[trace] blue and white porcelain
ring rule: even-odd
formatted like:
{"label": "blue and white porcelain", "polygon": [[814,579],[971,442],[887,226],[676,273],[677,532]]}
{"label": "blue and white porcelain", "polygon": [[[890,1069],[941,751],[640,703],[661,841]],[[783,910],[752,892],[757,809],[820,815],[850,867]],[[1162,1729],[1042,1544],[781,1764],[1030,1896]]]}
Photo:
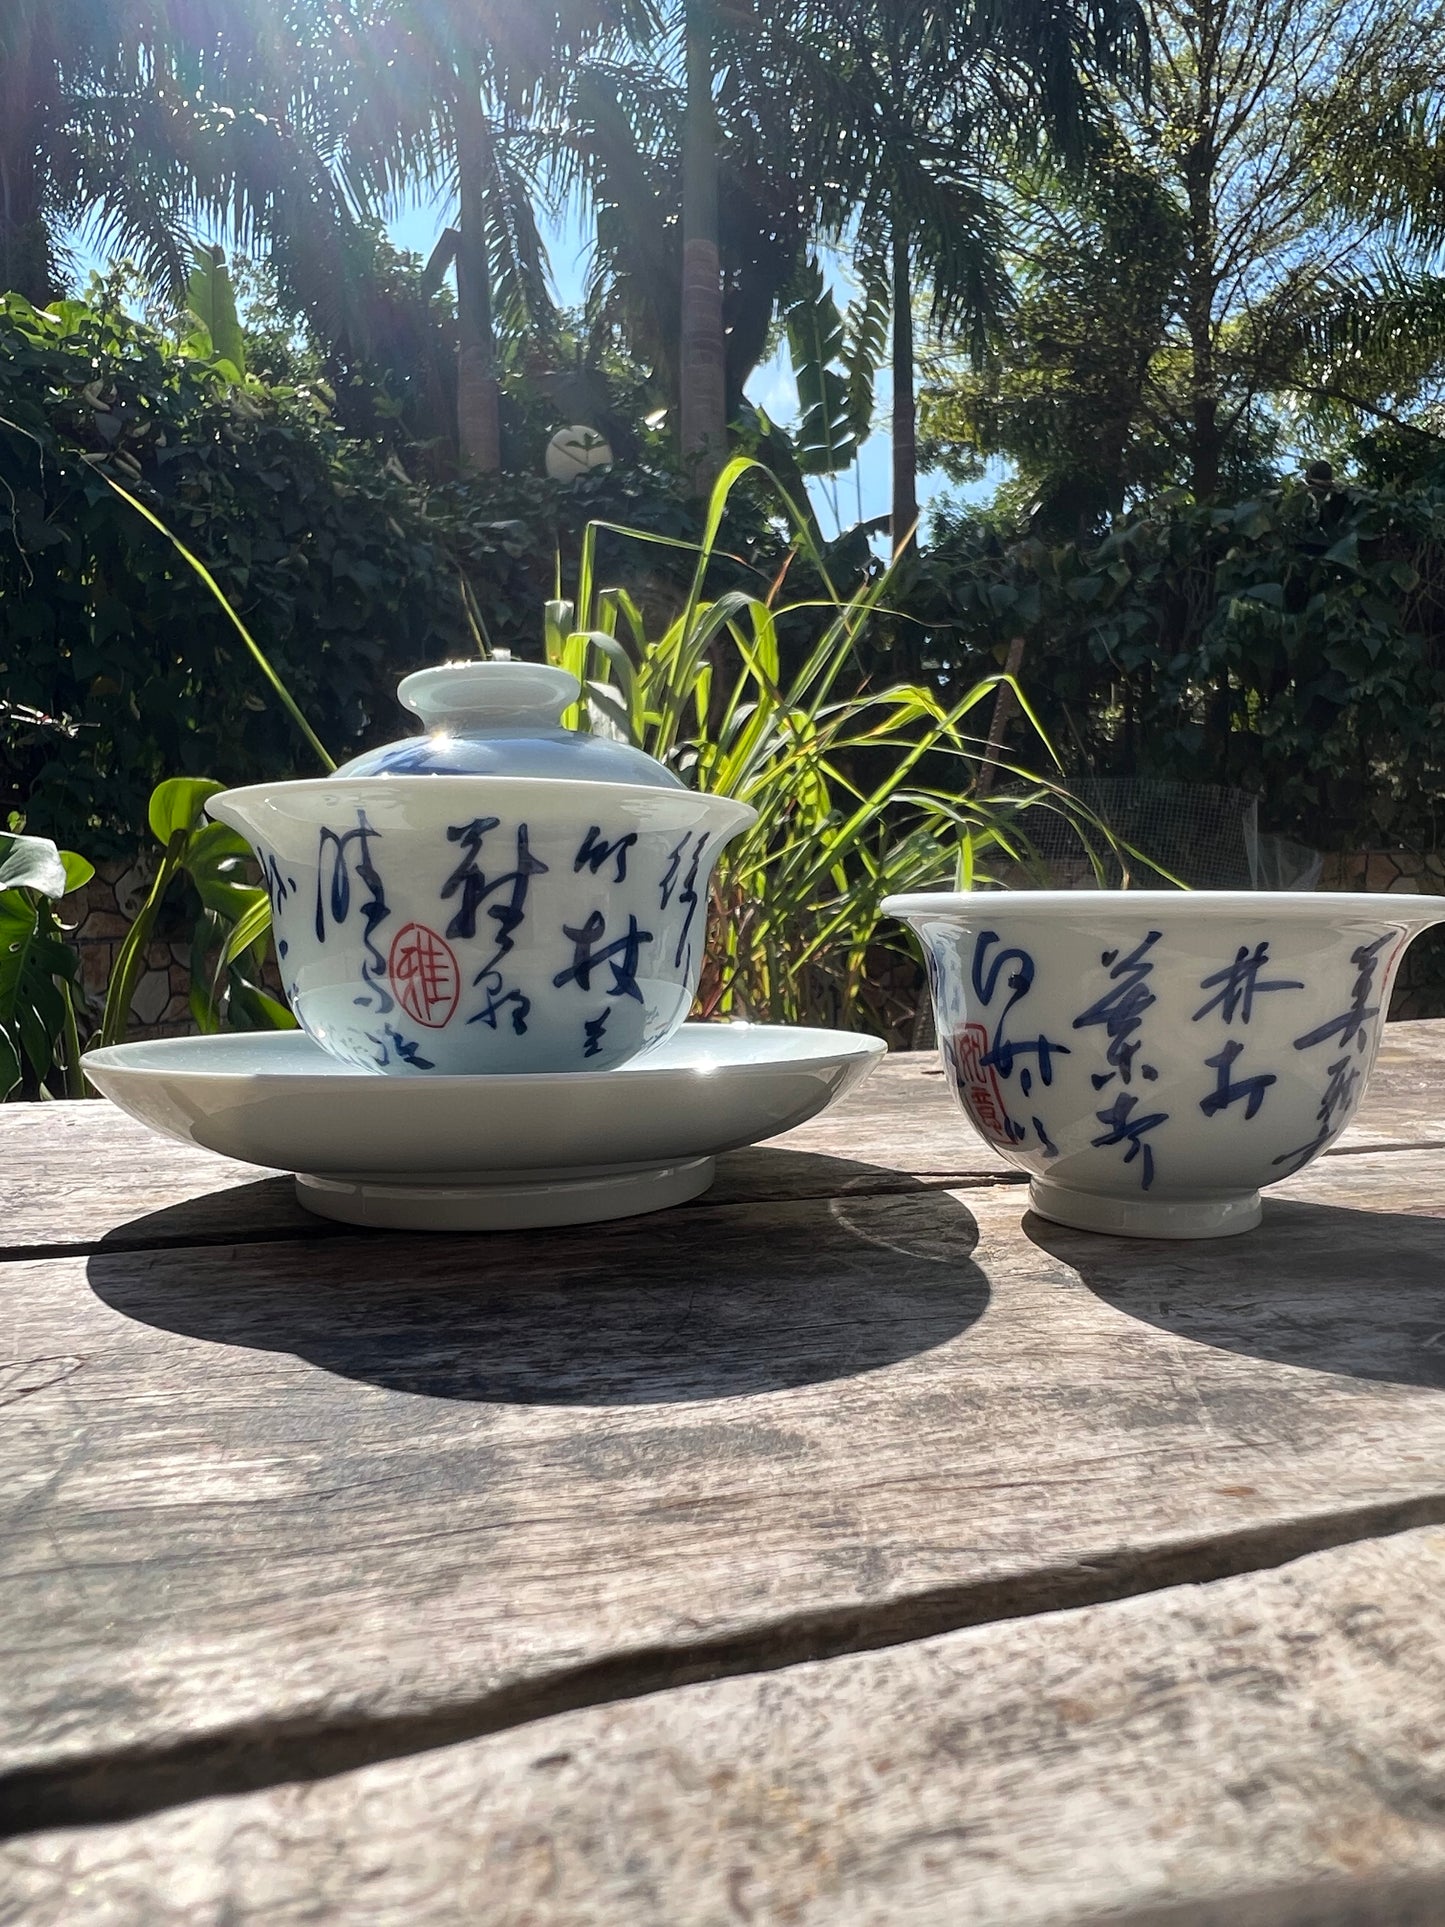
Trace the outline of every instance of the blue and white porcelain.
{"label": "blue and white porcelain", "polygon": [[130,1043],[89,1052],[83,1062],[90,1081],[129,1115],[167,1137],[254,1164],[295,1171],[298,1202],[321,1215],[372,1227],[457,1231],[570,1225],[654,1211],[696,1197],[712,1182],[716,1155],[800,1126],[861,1085],[882,1058],[884,1046],[873,1038],[783,1026],[687,1024],[662,1046],[603,1076],[579,1078],[567,1074],[505,1077],[479,1087],[475,1078],[382,1079],[352,1070],[300,1033],[225,1034]]}
{"label": "blue and white porcelain", "polygon": [[428,735],[362,755],[327,778],[252,786],[218,794],[207,808],[252,843],[270,897],[283,986],[299,1024],[325,1050],[358,1070],[403,1076],[604,1071],[664,1042],[683,1022],[694,999],[703,957],[709,878],[725,843],[757,819],[749,805],[688,790],[662,765],[625,743],[564,729],[559,717],[581,693],[575,677],[533,662],[490,661],[439,666],[405,678],[400,698],[428,724]]}
{"label": "blue and white porcelain", "polygon": [[1202,1238],[1247,1231],[1261,1221],[1260,1189],[1294,1175],[1335,1141],[1358,1107],[1377,1050],[1401,956],[1414,936],[1445,919],[1445,898],[1385,894],[1071,891],[925,894],[888,898],[881,907],[916,929],[927,964],[944,1066],[958,1102],[977,1130],[1009,1161],[1031,1173],[1031,1206],[1045,1218],[1080,1229],[1143,1237]]}

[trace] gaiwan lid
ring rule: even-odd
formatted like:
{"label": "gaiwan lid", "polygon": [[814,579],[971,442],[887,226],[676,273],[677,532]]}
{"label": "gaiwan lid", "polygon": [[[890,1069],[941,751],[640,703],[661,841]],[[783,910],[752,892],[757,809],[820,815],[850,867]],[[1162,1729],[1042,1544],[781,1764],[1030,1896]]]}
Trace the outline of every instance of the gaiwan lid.
{"label": "gaiwan lid", "polygon": [[420,717],[427,733],[363,753],[333,772],[338,777],[405,775],[466,775],[547,778],[671,789],[686,788],[680,779],[654,758],[623,741],[563,728],[560,714],[580,697],[581,687],[575,676],[559,668],[534,662],[495,659],[439,665],[407,675],[397,687],[401,703]]}

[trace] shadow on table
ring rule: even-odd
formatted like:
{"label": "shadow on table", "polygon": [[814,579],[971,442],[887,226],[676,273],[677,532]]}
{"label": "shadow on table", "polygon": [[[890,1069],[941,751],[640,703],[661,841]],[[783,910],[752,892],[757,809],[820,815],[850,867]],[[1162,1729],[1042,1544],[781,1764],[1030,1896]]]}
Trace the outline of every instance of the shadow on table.
{"label": "shadow on table", "polygon": [[1324,1205],[1266,1196],[1264,1222],[1255,1232],[1213,1241],[1127,1240],[1071,1230],[1027,1213],[1023,1229],[1034,1243],[1069,1266],[1098,1297],[1125,1314],[1193,1341],[1306,1369],[1445,1390],[1445,1308],[1440,1289],[1445,1272],[1445,1218]]}
{"label": "shadow on table", "polygon": [[979,1319],[989,1299],[985,1276],[972,1259],[977,1223],[957,1198],[899,1173],[841,1159],[782,1151],[748,1196],[609,1223],[557,1230],[460,1236],[346,1231],[310,1238],[251,1230],[245,1242],[216,1242],[217,1221],[273,1223],[275,1179],[222,1194],[209,1216],[201,1198],[120,1226],[89,1258],[88,1279],[97,1296],[126,1318],[216,1344],[294,1354],[337,1376],[425,1397],[503,1403],[610,1405],[701,1400],[821,1383],[883,1368],[946,1343]]}

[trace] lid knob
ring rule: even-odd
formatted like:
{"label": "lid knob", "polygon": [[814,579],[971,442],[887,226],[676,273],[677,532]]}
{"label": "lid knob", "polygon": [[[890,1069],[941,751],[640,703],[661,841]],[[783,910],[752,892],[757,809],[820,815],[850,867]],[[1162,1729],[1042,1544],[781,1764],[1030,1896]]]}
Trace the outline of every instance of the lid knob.
{"label": "lid knob", "polygon": [[573,675],[558,667],[526,661],[494,660],[445,664],[420,670],[404,678],[398,686],[398,700],[420,718],[429,733],[456,734],[521,729],[556,730],[563,710],[579,698],[581,685]]}

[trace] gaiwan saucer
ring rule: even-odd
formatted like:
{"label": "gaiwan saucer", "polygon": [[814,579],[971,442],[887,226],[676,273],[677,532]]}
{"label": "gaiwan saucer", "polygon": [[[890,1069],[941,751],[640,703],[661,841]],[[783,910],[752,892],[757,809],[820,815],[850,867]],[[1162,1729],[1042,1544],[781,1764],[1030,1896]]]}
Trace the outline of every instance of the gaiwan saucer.
{"label": "gaiwan saucer", "polygon": [[407,1079],[368,1074],[336,1060],[301,1032],[199,1036],[119,1045],[90,1052],[83,1061],[89,1081],[128,1114],[165,1136],[247,1162],[295,1172],[298,1201],[319,1215],[371,1227],[454,1231],[562,1226],[650,1212],[700,1195],[713,1180],[716,1155],[787,1131],[814,1117],[863,1082],[885,1052],[878,1039],[817,1029],[739,1024],[685,1025],[663,1045],[615,1069],[588,1074],[436,1075]]}

